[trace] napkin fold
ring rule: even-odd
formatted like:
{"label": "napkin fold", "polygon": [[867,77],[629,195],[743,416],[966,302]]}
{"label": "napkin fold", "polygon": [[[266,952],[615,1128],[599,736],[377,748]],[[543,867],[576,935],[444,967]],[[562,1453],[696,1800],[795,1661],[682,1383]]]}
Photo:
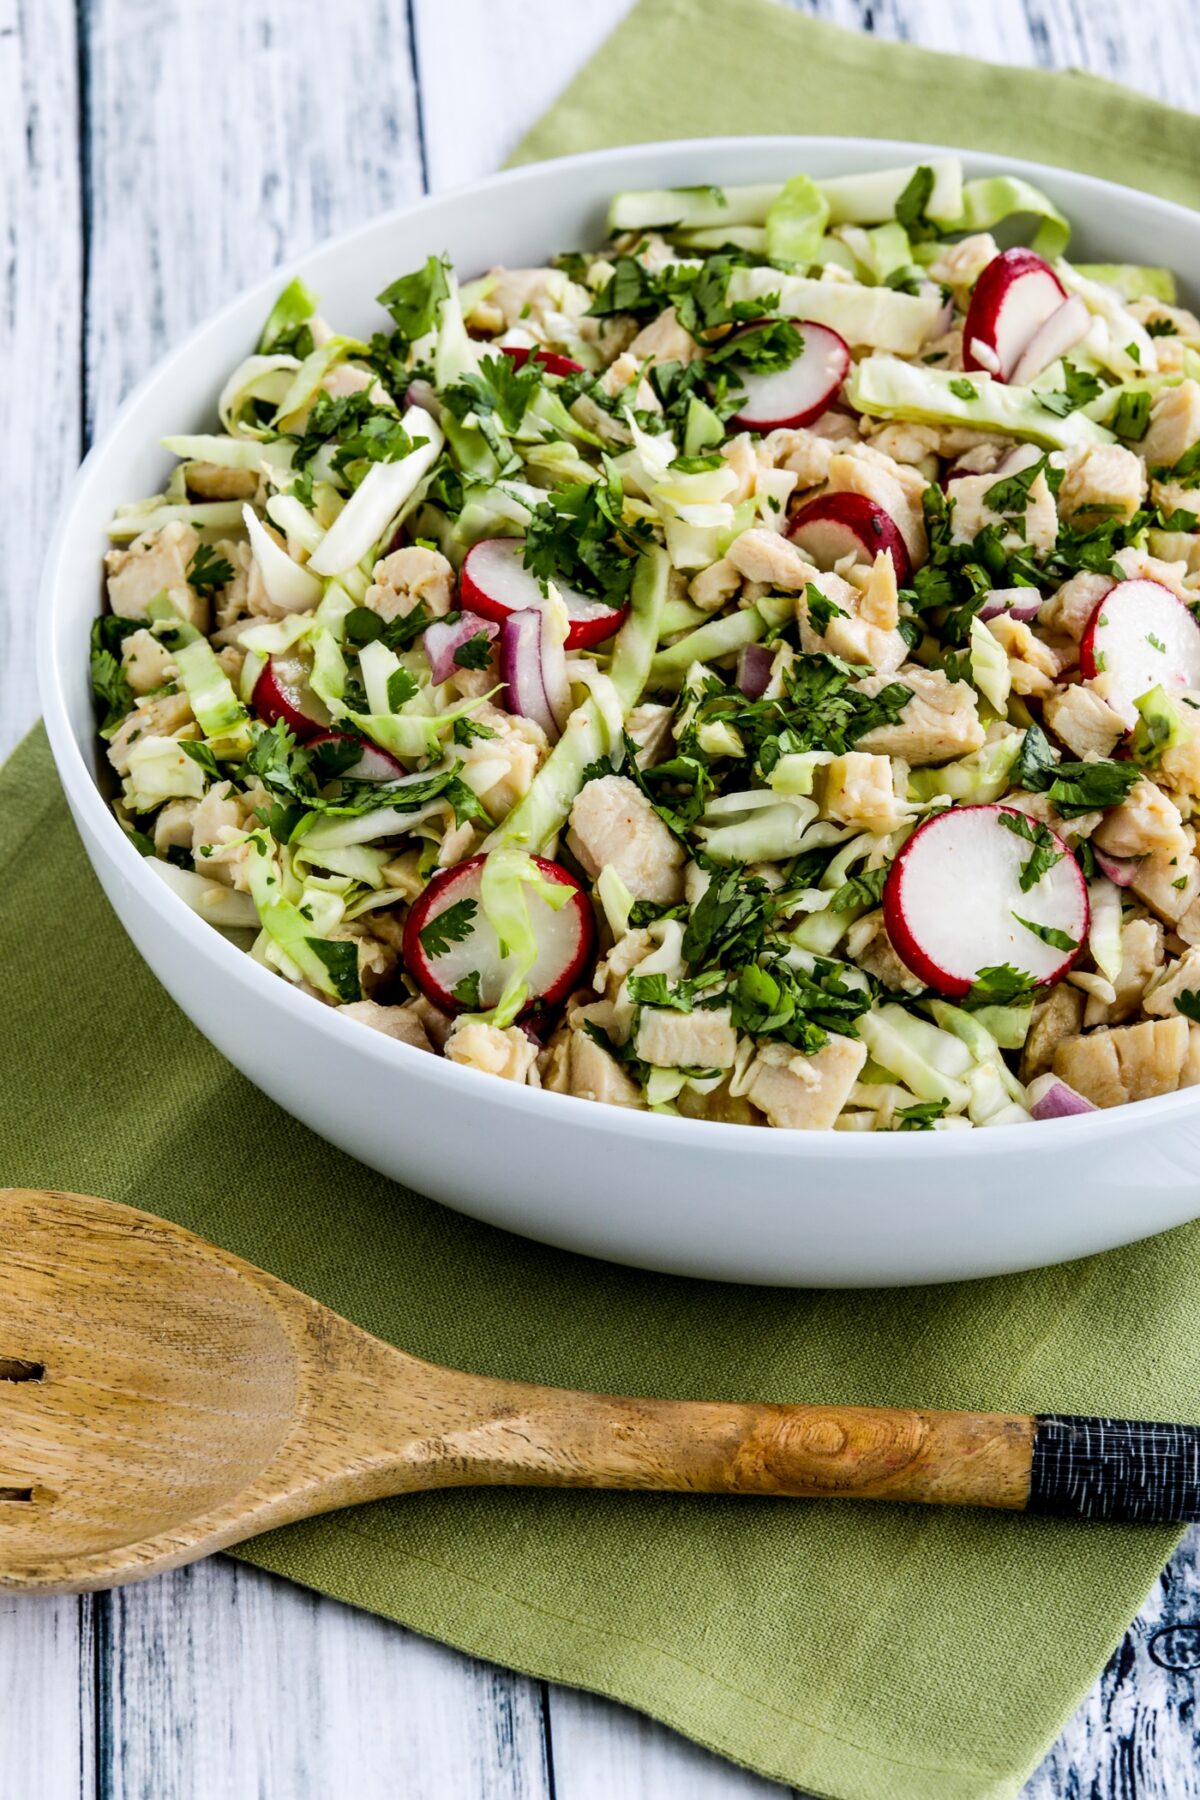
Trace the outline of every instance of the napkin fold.
{"label": "napkin fold", "polygon": [[[0,1182],[98,1192],[163,1214],[225,1245],[415,1354],[489,1374],[612,1391],[1200,1418],[1200,1307],[1194,1286],[1200,1231],[1196,1225],[1090,1261],[1000,1280],[906,1292],[814,1293],[707,1285],[620,1269],[537,1246],[460,1217],[370,1172],[291,1121],[225,1063],[166,998],[124,937],[86,864],[39,729],[0,772],[0,1097]],[[1004,1800],[1013,1795],[1094,1678],[1175,1542],[1175,1532],[880,1505],[511,1490],[418,1495],[290,1528],[245,1546],[245,1559],[499,1663],[614,1696],[779,1781],[842,1800]],[[648,137],[794,130],[928,137],[1067,163],[1194,203],[1200,196],[1200,121],[1088,77],[996,68],[846,34],[761,0],[644,0],[520,147],[525,159]]]}

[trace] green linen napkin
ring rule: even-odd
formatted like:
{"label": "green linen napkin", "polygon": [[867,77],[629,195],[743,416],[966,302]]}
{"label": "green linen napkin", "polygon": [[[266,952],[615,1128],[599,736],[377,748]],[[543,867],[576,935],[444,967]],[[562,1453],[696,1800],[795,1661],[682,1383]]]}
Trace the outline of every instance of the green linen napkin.
{"label": "green linen napkin", "polygon": [[[236,1074],[173,1008],[125,940],[86,865],[39,731],[0,772],[0,959],[6,1001],[0,1040],[0,1182],[89,1190],[160,1212],[222,1243],[416,1354],[498,1376],[663,1395],[882,1402],[1200,1418],[1200,1308],[1193,1290],[1200,1226],[1098,1259],[1006,1280],[910,1292],[803,1294],[699,1284],[589,1262],[482,1227],[381,1179],[297,1126]],[[502,1664],[615,1696],[763,1773],[839,1800],[994,1800],[1013,1795],[1096,1674],[1173,1545],[1173,1532],[864,1504],[501,1491],[416,1496],[278,1532],[244,1549],[246,1559]],[[1200,122],[1086,78],[1001,70],[845,35],[757,0],[647,0],[523,145],[521,155],[552,155],[602,142],[736,130],[864,130],[1018,149],[1188,199],[1199,198]]]}

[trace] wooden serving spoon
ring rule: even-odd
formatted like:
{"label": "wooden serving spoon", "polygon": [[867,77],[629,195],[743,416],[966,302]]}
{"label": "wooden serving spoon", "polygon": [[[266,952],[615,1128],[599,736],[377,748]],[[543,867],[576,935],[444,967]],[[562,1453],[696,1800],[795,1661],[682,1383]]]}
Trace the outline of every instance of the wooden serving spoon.
{"label": "wooden serving spoon", "polygon": [[332,1509],[423,1488],[507,1484],[941,1502],[1097,1518],[1177,1521],[1200,1515],[1200,1428],[1087,1419],[954,1413],[915,1409],[616,1398],[486,1378],[431,1365],[374,1338],[278,1280],[162,1219],[96,1198],[35,1190],[0,1190],[0,1587],[56,1592],[102,1588],[166,1570],[268,1529]]}

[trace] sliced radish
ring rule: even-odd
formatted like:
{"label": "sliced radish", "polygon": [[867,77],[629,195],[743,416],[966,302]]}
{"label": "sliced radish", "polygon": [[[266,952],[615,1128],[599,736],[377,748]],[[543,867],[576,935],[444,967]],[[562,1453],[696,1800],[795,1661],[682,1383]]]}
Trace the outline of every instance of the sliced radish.
{"label": "sliced radish", "polygon": [[300,742],[329,731],[332,721],[326,708],[309,684],[312,663],[303,655],[287,653],[270,657],[256,681],[252,696],[252,704],[259,718],[270,726],[282,719]]}
{"label": "sliced radish", "polygon": [[747,398],[730,423],[737,428],[765,432],[777,428],[799,428],[812,422],[832,403],[848,373],[851,359],[849,347],[839,334],[827,327],[810,321],[795,322],[804,339],[801,353],[783,369],[767,374],[748,373],[738,378]]}
{"label": "sliced radish", "polygon": [[423,644],[430,663],[433,680],[440,684],[452,676],[457,666],[454,659],[457,651],[482,633],[494,641],[498,630],[491,620],[481,618],[477,612],[464,613],[453,625],[437,619],[424,632]]}
{"label": "sliced radish", "polygon": [[1119,581],[1097,604],[1080,643],[1080,667],[1086,680],[1104,676],[1103,696],[1131,730],[1139,719],[1134,702],[1156,686],[1175,692],[1200,688],[1200,628],[1187,606],[1164,585],[1144,578]]}
{"label": "sliced radish", "polygon": [[[461,606],[499,624],[513,612],[542,607],[545,600],[539,583],[523,563],[525,539],[501,537],[481,540],[470,548],[463,562],[460,579]],[[571,650],[590,647],[612,636],[624,620],[626,609],[612,607],[560,585],[559,590],[571,620],[565,648]]]}
{"label": "sliced radish", "polygon": [[363,740],[335,730],[325,732],[308,740],[307,747],[311,750],[319,750],[322,745],[352,745],[359,753],[356,760],[338,771],[338,776],[353,780],[375,782],[391,782],[410,774],[404,765],[386,751]]}
{"label": "sliced radish", "polygon": [[895,521],[878,503],[856,492],[828,493],[808,503],[793,516],[788,526],[788,534],[821,570],[829,570],[846,555],[853,555],[856,562],[871,565],[880,549],[890,554],[899,586],[906,586],[911,576],[911,562],[905,541]]}
{"label": "sliced radish", "polygon": [[1091,316],[1081,297],[1073,296],[1061,303],[1035,333],[1019,357],[1011,378],[1015,385],[1025,385],[1031,382],[1045,369],[1081,341],[1087,334],[1091,325]]}
{"label": "sliced radish", "polygon": [[[548,374],[560,376],[583,372],[583,366],[564,355],[544,349],[537,349],[536,358],[543,366]],[[526,346],[500,346],[502,353],[512,359],[517,368],[523,367],[532,352]]]}
{"label": "sliced radish", "polygon": [[[486,857],[481,854],[436,874],[409,911],[402,947],[405,965],[428,999],[447,1012],[486,1010],[498,1004],[510,972],[509,961],[484,913],[481,901],[481,880]],[[572,890],[571,900],[555,911],[531,886],[525,889],[531,922],[538,946],[537,961],[526,977],[531,1002],[552,1005],[566,998],[577,984],[592,952],[595,925],[589,898],[574,876],[556,862],[534,857],[541,875]],[[451,906],[461,906],[455,925],[465,935],[440,939],[430,928]],[[478,1005],[464,999],[462,985],[478,974]]]}
{"label": "sliced radish", "polygon": [[[1013,808],[985,805],[951,808],[927,820],[909,839],[893,863],[882,892],[886,930],[903,962],[924,984],[949,997],[964,996],[984,969],[1006,964],[1030,975],[1039,985],[1056,980],[1069,970],[1086,942],[1089,914],[1086,882],[1066,844],[1052,833],[1038,838],[1061,856],[1026,893],[1020,889],[1020,874],[1034,852],[1034,844],[1002,822],[1006,814],[1036,830],[1036,826]],[[1022,918],[1061,935],[1059,944],[1048,943],[1025,925]]]}
{"label": "sliced radish", "polygon": [[963,327],[963,368],[983,370],[1002,382],[1011,381],[1019,361],[1039,331],[1067,298],[1066,292],[1051,266],[1029,249],[1015,248],[1003,251],[986,266],[976,282]]}

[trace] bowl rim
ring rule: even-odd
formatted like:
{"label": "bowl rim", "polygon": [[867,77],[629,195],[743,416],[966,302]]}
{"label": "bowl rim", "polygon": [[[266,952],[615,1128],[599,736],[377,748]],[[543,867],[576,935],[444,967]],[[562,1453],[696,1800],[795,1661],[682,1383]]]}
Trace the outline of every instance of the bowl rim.
{"label": "bowl rim", "polygon": [[[947,1157],[949,1136],[956,1156],[1025,1157],[1032,1147],[1024,1131],[792,1132],[617,1107],[506,1081],[390,1038],[317,1003],[247,955],[143,867],[145,861],[121,828],[84,759],[70,722],[54,641],[55,602],[62,583],[61,565],[82,493],[118,431],[152,387],[194,354],[201,341],[250,303],[268,308],[283,282],[304,271],[314,258],[344,249],[388,224],[411,221],[461,196],[514,190],[554,172],[567,181],[577,167],[601,168],[639,155],[687,154],[761,151],[766,155],[842,146],[904,161],[947,155],[1052,188],[1057,176],[1098,198],[1115,193],[1194,232],[1200,230],[1200,218],[1183,204],[1059,165],[920,140],[803,134],[748,134],[663,140],[612,146],[516,166],[386,210],[318,241],[243,288],[193,327],[147,371],[120,403],[74,473],[61,500],[39,583],[36,646],[37,685],[50,745],[65,795],[154,914],[188,954],[202,958],[218,975],[244,987],[248,1001],[277,1010],[284,1021],[311,1027],[336,1054],[340,1045],[396,1073],[417,1074],[448,1091],[536,1121],[546,1103],[571,1109],[558,1116],[591,1135],[649,1137],[662,1147],[707,1147],[715,1153],[739,1146],[757,1158],[836,1157],[848,1163],[905,1158],[910,1164]],[[1199,1087],[1082,1115],[1038,1122],[1055,1127],[1055,1148],[1137,1129],[1163,1125],[1197,1107]]]}

